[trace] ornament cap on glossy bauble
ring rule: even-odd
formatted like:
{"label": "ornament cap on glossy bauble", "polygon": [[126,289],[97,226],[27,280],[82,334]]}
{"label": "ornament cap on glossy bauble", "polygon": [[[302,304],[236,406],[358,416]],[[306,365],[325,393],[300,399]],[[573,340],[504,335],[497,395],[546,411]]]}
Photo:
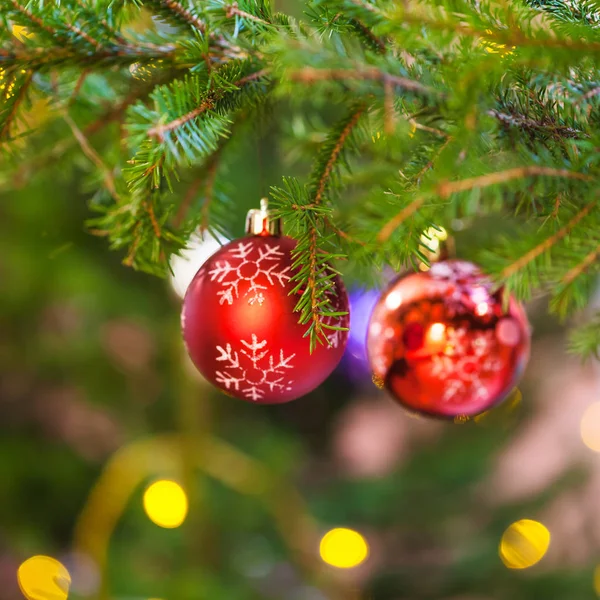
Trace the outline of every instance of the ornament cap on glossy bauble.
{"label": "ornament cap on glossy bauble", "polygon": [[395,280],[382,295],[371,315],[367,338],[369,360],[375,376],[383,380],[385,387],[396,400],[412,411],[439,417],[471,416],[484,412],[508,396],[521,376],[527,363],[530,349],[530,328],[523,306],[511,297],[505,309],[502,289],[495,290],[492,282],[472,263],[459,260],[448,260],[433,264],[428,272],[407,274]]}
{"label": "ornament cap on glossy bauble", "polygon": [[[261,209],[250,211],[247,220],[248,235],[225,245],[206,261],[195,276],[186,293],[182,313],[182,327],[185,344],[193,363],[206,378],[228,395],[256,403],[281,403],[296,399],[312,391],[328,377],[340,361],[346,345],[348,331],[326,330],[328,344],[317,344],[311,355],[309,337],[305,336],[307,325],[298,323],[300,313],[293,312],[301,293],[291,293],[295,287],[292,253],[297,242],[281,234],[281,225],[268,209],[266,201],[261,201]],[[329,296],[333,312],[348,312],[348,297],[341,279],[335,276]],[[348,314],[324,319],[325,324],[348,328]]]}

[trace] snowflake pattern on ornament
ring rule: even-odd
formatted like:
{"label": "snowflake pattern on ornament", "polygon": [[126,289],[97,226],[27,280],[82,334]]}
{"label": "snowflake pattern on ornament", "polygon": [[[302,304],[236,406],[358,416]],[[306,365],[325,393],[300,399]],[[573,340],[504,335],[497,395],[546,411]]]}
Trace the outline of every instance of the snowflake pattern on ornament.
{"label": "snowflake pattern on ornament", "polygon": [[433,279],[448,281],[445,293],[445,300],[450,317],[459,314],[463,314],[470,311],[469,306],[485,302],[489,296],[489,282],[476,265],[465,261],[452,261],[432,264],[429,273]]}
{"label": "snowflake pattern on ornament", "polygon": [[431,276],[437,279],[458,279],[469,278],[479,273],[477,266],[466,261],[455,261],[451,262],[443,262],[433,263],[430,268],[429,273]]}
{"label": "snowflake pattern on ornament", "polygon": [[290,278],[289,272],[290,266],[277,270],[280,266],[280,258],[284,255],[279,246],[269,246],[257,247],[251,242],[241,242],[231,250],[231,258],[241,262],[233,266],[229,260],[217,261],[209,273],[211,281],[216,281],[221,284],[223,289],[217,293],[220,298],[220,304],[228,303],[230,306],[239,296],[239,284],[243,281],[249,282],[249,287],[243,296],[248,298],[249,305],[256,303],[262,305],[264,301],[264,296],[261,290],[267,289],[267,283],[271,286],[278,284],[283,287]]}
{"label": "snowflake pattern on ornament", "polygon": [[443,382],[442,401],[449,402],[463,398],[467,395],[471,395],[474,399],[485,400],[489,392],[484,382],[486,376],[502,369],[504,363],[498,358],[493,356],[496,344],[493,331],[489,330],[472,333],[468,332],[466,328],[462,327],[457,329],[449,328],[447,334],[448,343],[444,352],[433,356],[431,374]]}
{"label": "snowflake pattern on ornament", "polygon": [[236,352],[229,343],[224,347],[217,345],[216,349],[220,353],[216,360],[220,362],[227,362],[222,371],[216,371],[216,382],[221,383],[229,390],[241,391],[245,397],[255,401],[264,398],[266,387],[271,391],[290,391],[294,381],[285,377],[285,369],[293,368],[291,362],[295,354],[284,357],[283,350],[279,350],[279,358],[275,359],[267,348],[267,340],[258,341],[257,335],[252,334],[252,342],[241,340],[242,349]]}

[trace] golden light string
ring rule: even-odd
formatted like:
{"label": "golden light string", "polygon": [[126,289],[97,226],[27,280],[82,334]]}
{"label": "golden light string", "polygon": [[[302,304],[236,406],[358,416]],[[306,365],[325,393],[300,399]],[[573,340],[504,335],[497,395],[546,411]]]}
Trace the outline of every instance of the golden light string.
{"label": "golden light string", "polygon": [[[358,600],[357,593],[328,578],[314,556],[318,541],[317,526],[297,491],[271,475],[269,471],[257,461],[217,438],[211,437],[198,444],[196,458],[196,467],[240,494],[255,496],[273,516],[280,535],[290,551],[294,560],[306,575],[332,600]],[[78,520],[75,531],[75,549],[89,556],[97,565],[102,577],[102,584],[99,600],[111,599],[106,578],[106,567],[108,548],[112,533],[132,494],[148,477],[167,472],[177,472],[180,465],[179,455],[183,440],[180,434],[168,434],[135,442],[117,451],[109,461],[91,492],[87,503]]]}
{"label": "golden light string", "polygon": [[106,576],[107,554],[111,536],[132,495],[147,477],[157,473],[177,471],[176,451],[171,444],[159,438],[146,438],[130,444],[118,450],[107,463],[99,478],[89,494],[88,499],[76,523],[74,535],[74,543],[76,550],[90,557],[96,565],[101,575],[101,583],[100,598],[110,598]]}

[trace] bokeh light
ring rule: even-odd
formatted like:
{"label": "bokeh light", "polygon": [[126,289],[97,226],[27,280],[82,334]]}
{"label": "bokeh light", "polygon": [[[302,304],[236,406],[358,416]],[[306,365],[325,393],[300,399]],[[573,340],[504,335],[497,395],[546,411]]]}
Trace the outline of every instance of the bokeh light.
{"label": "bokeh light", "polygon": [[[424,230],[420,237],[421,250],[430,262],[434,262],[440,258],[442,253],[442,249],[441,242],[448,240],[448,232],[442,227],[429,227],[428,229]],[[419,267],[420,271],[428,271],[430,267],[424,262],[420,262]]]}
{"label": "bokeh light", "polygon": [[187,248],[178,255],[171,256],[170,265],[172,272],[170,279],[171,285],[177,295],[182,298],[184,297],[188,287],[198,270],[204,263],[209,258],[229,240],[222,237],[216,238],[206,232],[204,235],[197,234],[192,236],[189,241]]}
{"label": "bokeh light", "polygon": [[25,560],[18,568],[17,577],[20,589],[25,597],[29,600],[67,600],[71,581],[69,573],[65,567],[57,560],[48,556],[38,555]]}
{"label": "bokeh light", "polygon": [[369,321],[372,311],[380,296],[380,292],[375,290],[355,290],[350,292],[349,297],[351,320],[347,346],[342,363],[345,373],[355,381],[365,380],[370,374],[366,345],[367,330]]}
{"label": "bokeh light", "polygon": [[27,38],[34,36],[26,27],[15,24],[12,27],[12,33],[19,41],[23,42]]}
{"label": "bokeh light", "polygon": [[504,565],[511,569],[526,569],[538,563],[545,556],[550,544],[550,532],[542,523],[532,520],[524,519],[511,524],[504,533],[500,542],[499,553]]}
{"label": "bokeh light", "polygon": [[595,568],[593,576],[593,584],[594,590],[596,593],[596,595],[600,597],[600,565],[599,565]]}
{"label": "bokeh light", "polygon": [[180,526],[184,521],[187,515],[188,509],[188,500],[185,492],[179,484],[170,480],[160,480],[151,484],[145,491],[143,498],[143,503],[145,511],[150,520],[160,527],[167,528],[175,528]]}
{"label": "bokeh light", "polygon": [[368,556],[369,552],[368,544],[363,536],[354,530],[343,528],[337,528],[328,532],[322,539],[320,545],[320,554],[323,561],[332,566],[339,568],[353,568],[365,561]]}
{"label": "bokeh light", "polygon": [[581,435],[584,444],[590,449],[596,452],[600,452],[600,402],[594,403],[587,407],[581,419],[580,427]]}

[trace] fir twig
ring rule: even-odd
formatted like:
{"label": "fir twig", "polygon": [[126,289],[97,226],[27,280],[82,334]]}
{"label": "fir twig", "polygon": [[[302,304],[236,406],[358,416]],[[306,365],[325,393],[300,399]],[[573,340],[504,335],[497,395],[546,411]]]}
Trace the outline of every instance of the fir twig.
{"label": "fir twig", "polygon": [[162,142],[164,140],[167,133],[176,129],[184,125],[214,107],[214,101],[211,99],[206,99],[194,110],[168,123],[164,124],[158,125],[148,130],[148,137],[155,137]]}
{"label": "fir twig", "polygon": [[175,0],[150,0],[162,5],[172,12],[177,18],[187,23],[194,28],[203,33],[205,32],[206,26],[204,22],[187,9],[179,2]]}
{"label": "fir twig", "polygon": [[482,176],[451,182],[443,182],[437,186],[436,191],[442,198],[446,198],[452,194],[472,189],[476,187],[481,188],[507,182],[516,179],[522,179],[527,177],[538,176],[560,177],[565,178],[576,179],[584,181],[592,181],[592,177],[582,173],[570,171],[566,169],[556,169],[548,167],[534,166],[527,166],[523,167],[518,167],[499,172],[487,174]]}
{"label": "fir twig", "polygon": [[[18,110],[25,98],[33,77],[33,73],[29,72],[20,84],[19,88],[14,98],[10,104],[7,114],[2,119],[0,122],[0,142],[5,139],[10,137],[10,128],[17,114]],[[7,82],[5,93],[8,93],[9,84]]]}
{"label": "fir twig", "polygon": [[332,273],[327,263],[333,256],[318,243],[323,240],[319,228],[330,222],[327,209],[323,205],[331,188],[333,175],[343,156],[343,152],[350,137],[367,108],[365,104],[359,104],[335,127],[322,146],[315,163],[309,189],[302,191],[307,194],[303,198],[299,190],[290,186],[291,197],[300,201],[292,201],[288,205],[294,212],[297,226],[301,233],[294,254],[294,268],[301,267],[292,279],[297,283],[295,291],[304,290],[294,310],[301,311],[300,323],[310,323],[308,330],[311,352],[317,342],[328,343],[326,330],[336,328],[325,321],[334,314],[330,295]]}
{"label": "fir twig", "polygon": [[576,266],[572,268],[565,274],[561,280],[561,284],[565,286],[570,284],[592,265],[595,263],[600,254],[600,244],[584,257]]}
{"label": "fir twig", "polygon": [[[591,181],[592,177],[584,174],[563,169],[556,169],[548,167],[534,166],[525,166],[488,174],[477,177],[450,182],[446,181],[436,185],[433,194],[445,199],[455,193],[467,191],[476,188],[483,188],[517,179],[535,176],[544,176],[570,178],[585,181]],[[411,215],[422,206],[429,196],[425,195],[418,195],[409,205],[404,208],[385,224],[378,234],[377,238],[379,242],[385,242],[399,226],[403,222]]]}
{"label": "fir twig", "polygon": [[584,219],[597,204],[597,200],[594,199],[583,208],[564,226],[548,238],[536,246],[516,261],[504,268],[501,275],[503,279],[507,279],[523,268],[539,256],[546,252],[571,232],[572,229],[583,219]]}
{"label": "fir twig", "polygon": [[104,163],[98,154],[91,145],[85,136],[77,126],[68,113],[64,113],[64,119],[71,129],[74,136],[84,153],[98,168],[102,172],[105,185],[110,194],[116,202],[120,202],[121,199],[117,191],[114,176],[108,167]]}
{"label": "fir twig", "polygon": [[240,9],[237,2],[233,2],[233,3],[224,7],[227,18],[231,18],[237,16],[259,23],[266,25],[270,25],[268,22],[252,14],[247,12]]}
{"label": "fir twig", "polygon": [[412,92],[430,95],[439,95],[440,92],[408,78],[389,74],[376,68],[350,69],[320,69],[312,67],[305,67],[300,69],[294,70],[288,73],[290,80],[309,84],[325,80],[327,81],[336,80],[340,81],[351,80],[370,80],[379,81],[383,84],[399,87]]}
{"label": "fir twig", "polygon": [[42,18],[39,17],[23,6],[16,0],[8,0],[15,10],[19,12],[23,16],[31,22],[34,26],[40,30],[45,31],[49,35],[54,38],[58,37],[55,29],[45,24]]}

